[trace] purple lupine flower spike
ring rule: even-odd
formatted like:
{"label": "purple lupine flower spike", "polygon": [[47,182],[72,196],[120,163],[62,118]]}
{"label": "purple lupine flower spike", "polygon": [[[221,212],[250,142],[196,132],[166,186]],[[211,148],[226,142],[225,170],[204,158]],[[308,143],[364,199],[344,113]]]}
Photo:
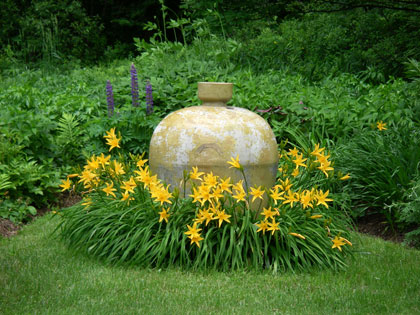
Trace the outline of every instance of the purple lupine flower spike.
{"label": "purple lupine flower spike", "polygon": [[134,107],[138,107],[139,105],[139,95],[138,80],[137,71],[133,63],[132,62],[130,70],[131,76],[131,85],[132,91],[131,89],[132,95],[132,104]]}
{"label": "purple lupine flower spike", "polygon": [[152,91],[153,93],[152,86],[149,81],[147,81],[146,86],[146,105],[147,103],[146,110],[146,114],[148,115],[153,113],[153,96]]}
{"label": "purple lupine flower spike", "polygon": [[108,110],[108,116],[111,117],[114,113],[114,100],[112,86],[109,80],[107,80],[106,89],[107,100]]}

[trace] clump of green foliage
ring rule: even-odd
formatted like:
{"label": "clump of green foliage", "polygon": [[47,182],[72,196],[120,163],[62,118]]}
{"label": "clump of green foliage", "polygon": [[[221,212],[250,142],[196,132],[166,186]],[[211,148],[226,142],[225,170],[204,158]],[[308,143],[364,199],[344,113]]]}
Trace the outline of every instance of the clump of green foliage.
{"label": "clump of green foliage", "polygon": [[415,179],[410,182],[410,187],[405,190],[403,198],[404,201],[396,202],[392,205],[400,211],[399,223],[404,225],[408,231],[405,235],[405,242],[410,245],[420,248],[420,180],[418,174]]}
{"label": "clump of green foliage", "polygon": [[419,172],[420,151],[419,132],[417,127],[401,124],[394,124],[388,125],[380,121],[373,128],[364,128],[351,139],[339,145],[335,153],[337,167],[342,170],[351,172],[352,178],[345,189],[351,196],[353,204],[352,216],[356,218],[370,214],[381,213],[386,219],[392,229],[408,227],[402,223],[408,218],[401,220],[402,212],[401,208],[394,205],[407,200],[407,191],[412,184]]}
{"label": "clump of green foliage", "polygon": [[[328,154],[318,144],[312,152],[301,153],[295,148],[287,152],[282,148],[278,182],[274,187],[249,187],[239,156],[226,162],[243,175],[243,180],[232,184],[230,178],[221,178],[211,173],[205,174],[195,167],[190,171],[186,169],[184,182],[192,185],[192,195],[182,197],[177,187],[171,193],[168,187],[150,172],[143,155],[130,155],[128,159],[121,153],[118,159],[112,159],[110,155],[91,156],[80,174],[70,174],[62,183],[63,190],[73,190],[77,186],[83,185],[84,190],[82,203],[57,213],[63,218],[60,227],[61,237],[72,247],[101,258],[110,263],[125,263],[151,267],[173,267],[226,270],[239,269],[270,269],[274,271],[297,270],[307,270],[314,267],[339,269],[345,267],[345,256],[350,253],[351,243],[348,239],[348,223],[344,215],[333,206],[328,206],[332,201],[328,190],[341,179],[334,176]],[[111,150],[120,148],[121,137],[116,136],[114,127],[104,136]]]}
{"label": "clump of green foliage", "polygon": [[102,31],[103,27],[96,17],[89,16],[80,1],[68,0],[53,1],[49,0],[34,1],[18,1],[4,0],[0,5],[0,15],[1,19],[0,26],[0,43],[3,48],[3,52],[11,60],[17,62],[27,62],[42,61],[46,63],[56,63],[73,59],[82,59],[86,62],[92,62],[101,55],[105,47],[106,41]]}
{"label": "clump of green foliage", "polygon": [[49,164],[52,160],[47,160],[42,163],[36,161],[24,153],[22,146],[15,142],[0,135],[0,217],[10,220],[16,224],[24,223],[30,221],[32,216],[37,215],[36,207],[42,207],[54,201],[60,174],[59,172],[49,169]]}

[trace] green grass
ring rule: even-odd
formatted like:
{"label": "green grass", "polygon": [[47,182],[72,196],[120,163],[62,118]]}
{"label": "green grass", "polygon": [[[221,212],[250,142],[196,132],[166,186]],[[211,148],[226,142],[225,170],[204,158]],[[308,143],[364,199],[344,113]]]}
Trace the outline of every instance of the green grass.
{"label": "green grass", "polygon": [[257,314],[278,312],[284,314],[321,314],[334,313],[357,314],[411,314],[420,313],[420,252],[374,238],[354,235],[356,254],[347,271],[336,273],[328,270],[299,274],[281,274],[236,272],[232,273],[204,272],[186,272],[179,270],[156,270],[107,266],[88,257],[79,255],[67,250],[59,240],[50,235],[59,221],[48,215],[27,226],[14,238],[0,240],[0,314],[121,314],[200,313],[238,313]]}

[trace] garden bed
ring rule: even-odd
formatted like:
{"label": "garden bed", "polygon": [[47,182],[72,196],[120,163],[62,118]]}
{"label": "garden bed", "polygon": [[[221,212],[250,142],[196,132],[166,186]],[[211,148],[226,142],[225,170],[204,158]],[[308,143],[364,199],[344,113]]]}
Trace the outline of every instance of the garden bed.
{"label": "garden bed", "polygon": [[[8,219],[0,218],[0,237],[10,237],[16,235],[20,229],[25,225],[23,224],[16,224],[12,222],[12,221]],[[81,196],[73,194],[66,193],[62,193],[59,198],[58,206],[61,208],[66,208],[71,206],[77,203],[81,200]],[[37,209],[37,213],[35,216],[31,216],[31,219],[34,220],[38,217],[41,217],[52,210],[47,208]],[[28,222],[29,225],[32,221]]]}
{"label": "garden bed", "polygon": [[397,231],[393,231],[391,227],[388,224],[383,216],[379,214],[375,214],[360,218],[355,224],[356,226],[356,230],[361,233],[382,238],[384,240],[391,241],[395,243],[402,243],[404,240],[404,233]]}

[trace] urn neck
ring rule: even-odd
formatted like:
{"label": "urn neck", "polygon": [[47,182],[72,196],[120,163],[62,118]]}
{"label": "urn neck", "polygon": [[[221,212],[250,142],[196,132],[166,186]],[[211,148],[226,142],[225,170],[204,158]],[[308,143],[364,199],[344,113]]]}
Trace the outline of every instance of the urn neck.
{"label": "urn neck", "polygon": [[202,105],[205,106],[221,107],[225,107],[227,102],[232,98],[233,88],[233,83],[215,82],[198,82],[198,98],[203,102]]}
{"label": "urn neck", "polygon": [[221,107],[226,107],[226,102],[218,101],[202,101],[204,102],[200,105],[204,106]]}

